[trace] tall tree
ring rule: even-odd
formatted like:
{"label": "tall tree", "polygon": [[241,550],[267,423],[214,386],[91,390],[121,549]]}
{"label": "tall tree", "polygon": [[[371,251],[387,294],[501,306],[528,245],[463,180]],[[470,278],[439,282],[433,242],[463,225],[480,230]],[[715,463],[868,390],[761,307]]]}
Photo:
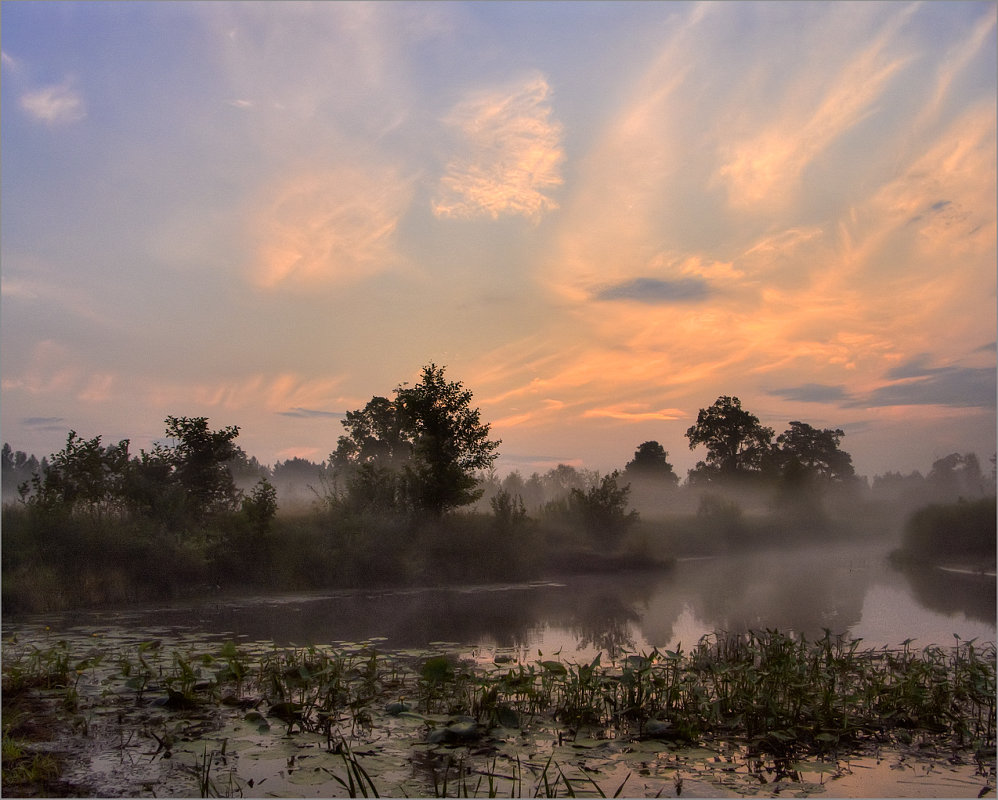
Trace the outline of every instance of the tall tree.
{"label": "tall tree", "polygon": [[445,380],[445,368],[431,364],[423,368],[420,382],[412,386],[401,384],[395,390],[393,398],[375,397],[361,410],[348,412],[343,424],[348,433],[341,437],[330,461],[347,479],[348,492],[361,506],[423,511],[435,516],[472,502],[480,496],[476,472],[493,467],[500,441],[489,440],[490,425],[481,422],[479,410],[471,405],[473,395],[461,382]]}
{"label": "tall tree", "polygon": [[708,477],[733,477],[745,474],[761,472],[772,450],[773,429],[762,425],[757,417],[743,409],[739,397],[721,396],[708,409],[700,409],[696,423],[688,429],[686,433],[691,451],[702,444],[707,447],[707,459],[698,464],[696,470]]}

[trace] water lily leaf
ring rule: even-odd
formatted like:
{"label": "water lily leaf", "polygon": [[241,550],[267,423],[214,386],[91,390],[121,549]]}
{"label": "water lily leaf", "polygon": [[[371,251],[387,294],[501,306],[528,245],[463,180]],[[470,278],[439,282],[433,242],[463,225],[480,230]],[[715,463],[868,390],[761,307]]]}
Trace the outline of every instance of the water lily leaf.
{"label": "water lily leaf", "polygon": [[567,675],[567,668],[560,662],[551,660],[541,661],[541,666],[548,672],[555,675]]}
{"label": "water lily leaf", "polygon": [[500,706],[496,708],[496,720],[501,727],[510,728],[515,728],[519,727],[520,723],[519,715],[513,709],[506,706]]}

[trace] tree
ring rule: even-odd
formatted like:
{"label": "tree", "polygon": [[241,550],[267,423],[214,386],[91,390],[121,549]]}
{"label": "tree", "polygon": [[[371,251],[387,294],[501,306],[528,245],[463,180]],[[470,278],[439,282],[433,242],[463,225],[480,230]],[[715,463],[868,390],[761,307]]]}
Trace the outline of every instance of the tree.
{"label": "tree", "polygon": [[784,478],[793,478],[795,482],[804,481],[815,478],[825,481],[845,481],[855,476],[850,454],[838,448],[844,433],[841,429],[827,429],[819,430],[806,423],[792,420],[788,429],[777,437],[778,452],[777,457]]}
{"label": "tree", "polygon": [[691,451],[700,445],[706,445],[708,453],[705,462],[700,462],[695,470],[709,479],[716,477],[731,477],[762,472],[772,448],[773,429],[762,425],[757,417],[742,409],[740,400],[736,397],[721,396],[708,409],[700,409],[696,423],[688,429],[686,433]]}
{"label": "tree", "polygon": [[348,434],[341,436],[329,462],[347,481],[348,495],[363,508],[423,511],[437,518],[450,510],[475,501],[481,494],[476,473],[493,467],[500,441],[489,440],[490,425],[481,422],[479,409],[471,407],[472,392],[464,388],[462,382],[445,380],[445,368],[431,364],[423,368],[420,382],[412,386],[401,384],[395,390],[393,398],[375,397],[361,410],[348,412],[343,424]]}
{"label": "tree", "polygon": [[187,495],[191,512],[195,518],[202,519],[214,512],[235,510],[238,494],[231,474],[225,463],[237,457],[237,446],[233,443],[239,432],[238,426],[231,426],[215,431],[208,429],[208,419],[204,417],[191,418],[168,416],[165,421],[167,438],[174,442],[166,447],[160,446],[160,454],[172,468],[174,476]]}
{"label": "tree", "polygon": [[615,471],[604,476],[593,486],[587,490],[572,488],[570,498],[571,507],[580,518],[587,533],[606,549],[612,549],[616,547],[623,535],[638,520],[638,512],[627,510],[630,488],[627,484],[622,487],[618,484],[619,472]]}
{"label": "tree", "polygon": [[264,536],[270,529],[272,521],[278,509],[276,488],[265,478],[260,478],[248,496],[242,499],[242,510],[252,529],[258,537]]}
{"label": "tree", "polygon": [[940,498],[949,499],[964,495],[978,496],[984,493],[984,482],[978,458],[974,453],[963,454],[953,453],[947,456],[934,461],[926,478],[931,490]]}
{"label": "tree", "polygon": [[[66,447],[52,456],[43,468],[31,477],[29,502],[34,507],[52,511],[59,509],[68,512],[86,512],[99,515],[112,511],[120,511],[123,499],[123,488],[129,461],[129,439],[122,440],[116,445],[102,445],[100,435],[86,441],[73,430],[68,433]],[[24,486],[21,493],[28,495],[28,487]]]}
{"label": "tree", "polygon": [[662,482],[674,486],[678,484],[679,478],[675,473],[673,467],[668,461],[668,452],[656,441],[648,441],[641,444],[635,452],[633,459],[624,466],[624,477],[630,479],[642,479],[650,481]]}
{"label": "tree", "polygon": [[30,481],[33,475],[38,472],[40,467],[38,459],[33,455],[29,455],[22,451],[14,451],[9,443],[4,443],[0,457],[0,480],[2,484],[3,498],[4,502],[17,496],[17,490],[20,485]]}

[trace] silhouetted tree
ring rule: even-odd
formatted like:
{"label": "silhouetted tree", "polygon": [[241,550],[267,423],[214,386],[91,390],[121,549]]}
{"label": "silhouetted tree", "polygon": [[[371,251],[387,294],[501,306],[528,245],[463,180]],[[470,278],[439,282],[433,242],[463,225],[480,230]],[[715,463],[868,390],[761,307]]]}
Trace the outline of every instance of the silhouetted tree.
{"label": "silhouetted tree", "polygon": [[396,388],[394,398],[375,397],[361,410],[348,412],[343,424],[348,433],[341,437],[330,461],[347,480],[348,494],[363,507],[392,507],[398,510],[416,510],[439,516],[452,509],[472,502],[480,496],[475,472],[492,468],[500,442],[489,440],[490,425],[481,422],[479,409],[471,407],[472,393],[459,382],[445,380],[444,368],[431,364],[423,368],[421,381],[413,386],[402,384]]}
{"label": "silhouetted tree", "polygon": [[165,421],[166,427],[165,435],[172,443],[162,447],[159,453],[172,467],[174,476],[187,495],[190,511],[195,518],[202,519],[213,512],[235,510],[238,494],[231,473],[226,464],[237,456],[237,446],[233,443],[239,432],[238,426],[229,426],[214,432],[208,428],[208,419],[204,417],[191,418],[168,416]]}
{"label": "silhouetted tree", "polygon": [[855,474],[850,455],[838,448],[844,433],[839,429],[816,429],[807,423],[792,421],[789,428],[776,439],[778,447],[777,459],[784,477],[791,477],[796,481],[818,478],[828,481],[842,481],[852,478]]}
{"label": "silhouetted tree", "polygon": [[630,487],[626,485],[622,487],[618,484],[619,472],[615,471],[600,478],[597,484],[587,490],[571,489],[570,502],[571,507],[579,517],[587,533],[599,544],[606,549],[615,549],[623,535],[638,520],[638,512],[627,510]]}
{"label": "silhouetted tree", "polygon": [[635,452],[634,458],[625,465],[624,472],[624,479],[643,479],[653,481],[660,481],[673,486],[678,484],[679,478],[675,473],[673,467],[668,461],[668,453],[658,441],[648,441],[641,444]]}
{"label": "silhouetted tree", "polygon": [[23,493],[32,507],[50,511],[85,512],[99,515],[121,510],[125,477],[129,459],[129,440],[125,439],[114,445],[102,446],[100,435],[88,440],[78,436],[76,432],[70,430],[65,448],[51,456],[46,465],[30,479],[30,492],[26,486]]}
{"label": "silhouetted tree", "polygon": [[708,409],[700,409],[696,423],[688,429],[686,433],[691,451],[700,445],[706,445],[708,453],[706,460],[698,463],[694,471],[709,480],[715,477],[728,478],[763,471],[772,450],[773,429],[762,425],[757,417],[742,409],[741,402],[737,397],[721,396]]}
{"label": "silhouetted tree", "polygon": [[955,499],[959,496],[979,496],[984,493],[985,486],[978,459],[975,453],[964,454],[954,453],[934,461],[926,479],[933,494],[940,499]]}
{"label": "silhouetted tree", "polygon": [[252,530],[261,537],[268,532],[278,509],[276,488],[266,479],[261,477],[248,496],[242,499],[242,510],[249,522]]}

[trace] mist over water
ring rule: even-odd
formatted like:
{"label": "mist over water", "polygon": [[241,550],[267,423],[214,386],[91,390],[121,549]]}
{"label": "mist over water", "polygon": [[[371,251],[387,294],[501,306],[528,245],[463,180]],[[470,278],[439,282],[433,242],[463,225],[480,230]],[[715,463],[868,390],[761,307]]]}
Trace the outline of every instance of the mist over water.
{"label": "mist over water", "polygon": [[826,631],[862,640],[863,647],[895,646],[910,638],[919,646],[954,644],[954,637],[995,641],[995,578],[933,569],[902,572],[889,564],[883,543],[858,545],[839,544],[683,559],[665,573],[565,577],[529,583],[478,585],[234,598],[103,613],[80,612],[31,620],[60,626],[139,628],[148,634],[189,629],[224,638],[273,641],[277,646],[357,642],[375,638],[388,649],[445,647],[489,657],[499,650],[583,660],[600,651],[611,653],[692,647],[703,636],[713,633],[773,629],[819,638]]}

